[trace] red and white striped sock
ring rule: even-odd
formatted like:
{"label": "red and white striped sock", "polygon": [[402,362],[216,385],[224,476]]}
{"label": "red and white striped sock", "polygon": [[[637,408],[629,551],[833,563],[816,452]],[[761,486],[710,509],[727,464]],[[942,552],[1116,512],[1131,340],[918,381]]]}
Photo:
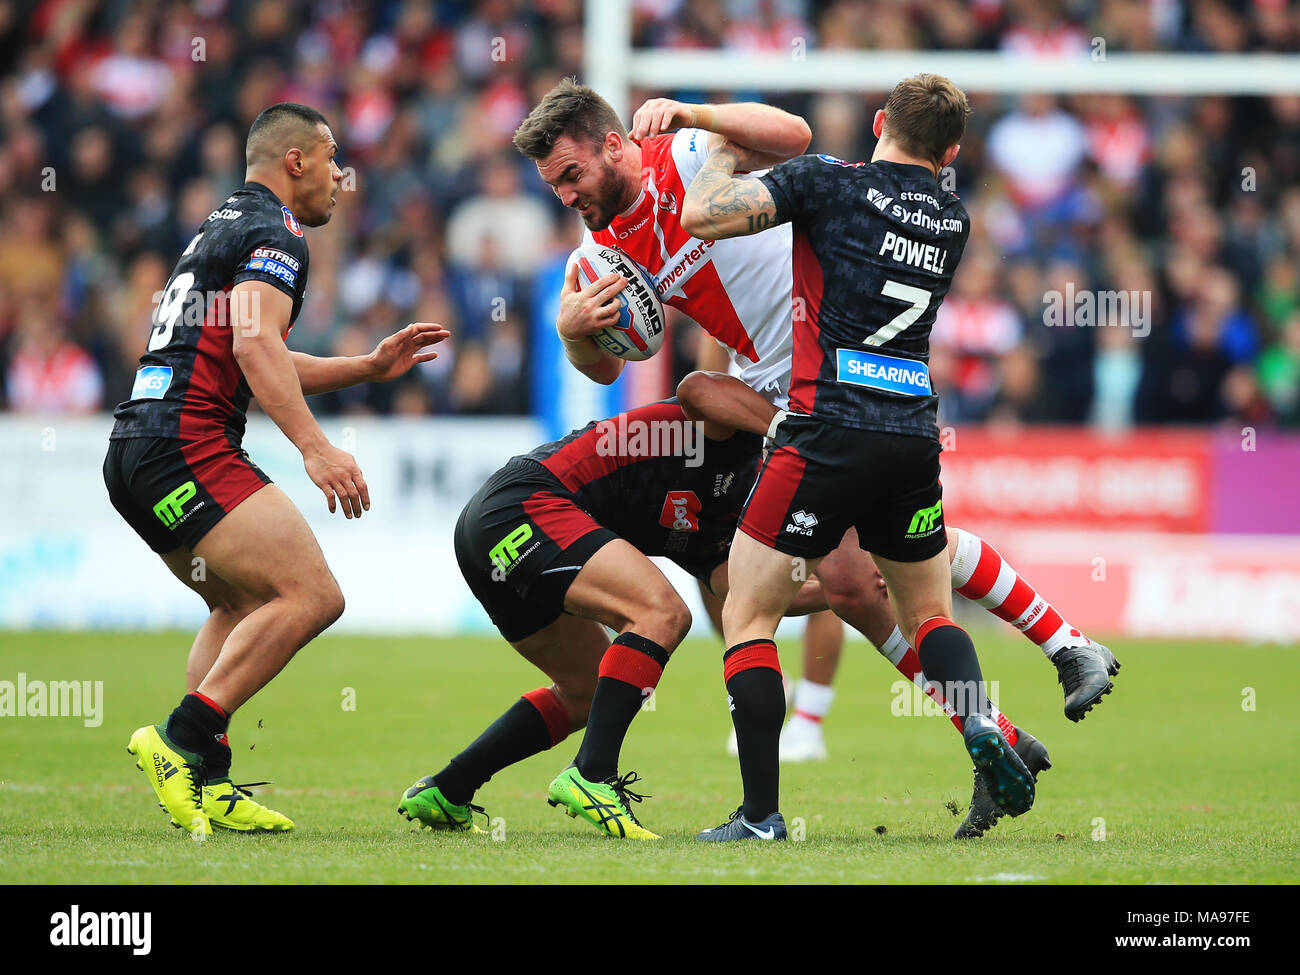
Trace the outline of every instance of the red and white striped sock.
{"label": "red and white striped sock", "polygon": [[1087,645],[1089,639],[1070,624],[1010,566],[988,542],[964,530],[951,528],[956,537],[956,549],[951,565],[952,587],[961,595],[978,603],[999,618],[1009,623],[1040,647],[1048,658],[1062,648]]}
{"label": "red and white striped sock", "polygon": [[797,719],[819,724],[829,712],[834,696],[834,687],[818,684],[801,678],[795,688],[792,720]]}
{"label": "red and white striped sock", "polygon": [[[960,733],[962,729],[960,720],[949,702],[945,700],[939,687],[930,683],[923,672],[917,652],[905,640],[899,628],[896,625],[879,652],[891,662],[902,675],[919,687],[939,705]],[[1018,733],[1014,724],[990,701],[991,713],[1010,745],[1014,746],[1018,739]]]}

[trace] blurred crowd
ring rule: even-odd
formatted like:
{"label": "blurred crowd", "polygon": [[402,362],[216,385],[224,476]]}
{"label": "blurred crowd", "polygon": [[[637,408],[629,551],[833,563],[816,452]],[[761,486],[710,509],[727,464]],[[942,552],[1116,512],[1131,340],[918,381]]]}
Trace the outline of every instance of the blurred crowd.
{"label": "blurred crowd", "polygon": [[[256,113],[274,101],[301,101],[324,111],[340,144],[346,183],[330,226],[310,232],[311,276],[291,345],[316,354],[356,354],[410,320],[438,321],[455,333],[439,357],[400,382],[322,396],[318,411],[389,414],[518,414],[533,409],[530,343],[555,271],[582,231],[509,141],[528,109],[564,75],[582,75],[582,0],[154,1],[144,0],[0,0],[0,406],[11,411],[76,412],[110,409],[127,395],[155,301],[178,254],[210,211],[243,181],[243,139]],[[972,94],[975,114],[955,166],[942,177],[964,199],[973,219],[971,241],[934,330],[932,365],[945,422],[1085,422],[1116,429],[1139,423],[1300,425],[1300,98],[1007,97]],[[997,49],[1085,59],[1117,51],[1300,51],[1300,2],[1248,0],[634,0],[635,41],[642,46],[788,51],[822,49]],[[755,91],[705,92],[685,87],[679,92],[633,92],[633,103],[661,93],[691,100],[763,99],[806,116],[814,132],[813,150],[856,160],[871,156],[870,120],[884,93],[801,95]],[[678,318],[671,353],[677,374],[690,369],[701,332]]]}

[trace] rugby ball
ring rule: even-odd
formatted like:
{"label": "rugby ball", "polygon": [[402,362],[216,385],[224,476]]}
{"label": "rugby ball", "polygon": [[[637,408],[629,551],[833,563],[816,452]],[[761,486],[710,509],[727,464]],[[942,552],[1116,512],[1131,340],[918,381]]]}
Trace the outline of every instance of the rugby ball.
{"label": "rugby ball", "polygon": [[617,297],[621,306],[619,322],[591,335],[593,340],[612,355],[630,361],[640,361],[652,357],[662,347],[665,331],[665,314],[656,292],[652,278],[645,270],[616,248],[585,243],[570,254],[570,262],[577,265],[579,287],[584,288],[600,278],[612,273],[620,274],[629,282]]}

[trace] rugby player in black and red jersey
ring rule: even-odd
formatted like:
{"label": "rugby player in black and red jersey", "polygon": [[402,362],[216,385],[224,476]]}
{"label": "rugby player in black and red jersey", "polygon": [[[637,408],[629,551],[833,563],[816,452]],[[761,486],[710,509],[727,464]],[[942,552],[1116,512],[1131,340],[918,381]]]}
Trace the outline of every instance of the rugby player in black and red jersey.
{"label": "rugby player in black and red jersey", "polygon": [[321,358],[287,350],[285,340],[301,308],[308,272],[308,250],[302,227],[328,223],[343,174],[334,161],[338,148],[323,115],[308,106],[282,102],[261,112],[250,128],[246,148],[246,183],[209,216],[182,254],[160,300],[130,399],[118,406],[103,474],[114,507],[182,583],[202,597],[211,612],[192,644],[185,673],[188,691],[165,722],[137,729],[128,747],[175,824],[202,838],[214,825],[241,831],[292,829],[290,819],[255,802],[230,779],[231,753],[226,733],[230,716],[283,668],[296,652],[341,615],[343,596],[302,513],[240,449],[251,396],[302,453],[306,473],[324,494],[331,513],[340,503],[346,518],[360,517],[370,504],[366,483],[352,455],[328,443],[303,397],[368,381],[390,381],[437,354],[419,351],[448,337],[441,325],[414,323],[384,340],[368,356]]}
{"label": "rugby player in black and red jersey", "polygon": [[[461,513],[455,536],[458,561],[469,586],[505,638],[554,683],[528,692],[438,773],[418,780],[399,800],[398,812],[436,830],[473,830],[474,795],[497,771],[562,742],[571,732],[589,726],[575,761],[551,783],[550,801],[617,838],[656,839],[632,814],[629,803],[642,798],[628,790],[637,773],[618,776],[618,752],[643,699],[653,692],[666,661],[690,627],[690,615],[679,595],[646,556],[665,556],[695,576],[712,614],[728,593],[727,555],[740,512],[758,471],[761,443],[776,409],[738,380],[695,372],[678,388],[683,401],[652,404],[588,426],[509,462],[483,485]],[[963,835],[978,835],[998,820],[1002,812],[977,792]],[[826,609],[825,597],[816,581],[806,583],[785,615],[801,615]],[[1045,768],[1047,750],[1025,731],[1000,716]],[[892,621],[872,638],[886,644]],[[600,622],[620,632],[612,645]],[[951,717],[956,716],[940,695],[932,695]],[[918,665],[909,674],[925,687]]]}
{"label": "rugby player in black and red jersey", "polygon": [[[644,406],[585,427],[507,463],[469,500],[455,528],[455,551],[465,580],[505,639],[554,683],[527,693],[440,772],[419,780],[401,797],[398,812],[437,829],[471,829],[472,795],[497,771],[552,746],[586,724],[589,730],[573,763],[551,782],[548,800],[616,838],[658,839],[638,822],[628,805],[641,797],[628,789],[637,774],[617,775],[618,754],[631,721],[656,686],[669,657],[690,629],[691,613],[669,581],[647,556],[658,555],[671,559],[719,595],[725,595],[727,550],[744,497],[758,469],[760,436],[688,420],[675,400]],[[813,608],[825,607],[813,582],[802,600]],[[599,689],[602,708],[590,707]],[[618,633],[611,643],[604,625]]]}
{"label": "rugby player in black and red jersey", "polygon": [[897,623],[931,681],[943,688],[960,721],[967,750],[1000,809],[1015,817],[1033,806],[1034,779],[993,718],[973,642],[952,620],[950,570],[939,480],[937,406],[927,368],[929,331],[969,236],[969,216],[957,196],[939,187],[937,173],[955,159],[970,110],[965,95],[943,77],[923,73],[897,84],[872,124],[879,141],[870,164],[849,164],[829,156],[804,156],[779,165],[757,179],[736,179],[735,170],[747,168],[749,151],[728,143],[713,153],[687,189],[680,220],[691,235],[710,240],[753,234],[789,222],[793,230],[793,298],[805,311],[795,323],[789,413],[777,419],[773,444],[740,522],[730,555],[735,579],[723,611],[726,683],[739,745],[744,801],[725,824],[700,833],[702,840],[783,839],[777,747],[785,703],[773,634],[796,590],[791,579],[791,559],[803,559],[811,572],[852,527],[885,579]]}

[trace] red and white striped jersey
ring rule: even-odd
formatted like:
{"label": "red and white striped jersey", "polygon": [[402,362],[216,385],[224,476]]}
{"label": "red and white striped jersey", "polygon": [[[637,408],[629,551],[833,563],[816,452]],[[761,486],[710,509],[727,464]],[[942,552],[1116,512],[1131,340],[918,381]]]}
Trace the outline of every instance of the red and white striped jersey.
{"label": "red and white striped jersey", "polygon": [[618,248],[650,273],[661,301],[684,313],[730,350],[735,370],[746,383],[780,407],[786,406],[791,372],[792,326],[792,234],[788,224],[754,235],[710,242],[697,239],[681,229],[680,212],[686,189],[709,155],[709,132],[697,129],[685,129],[642,141],[642,189],[635,202],[603,231],[585,234],[585,241]]}

